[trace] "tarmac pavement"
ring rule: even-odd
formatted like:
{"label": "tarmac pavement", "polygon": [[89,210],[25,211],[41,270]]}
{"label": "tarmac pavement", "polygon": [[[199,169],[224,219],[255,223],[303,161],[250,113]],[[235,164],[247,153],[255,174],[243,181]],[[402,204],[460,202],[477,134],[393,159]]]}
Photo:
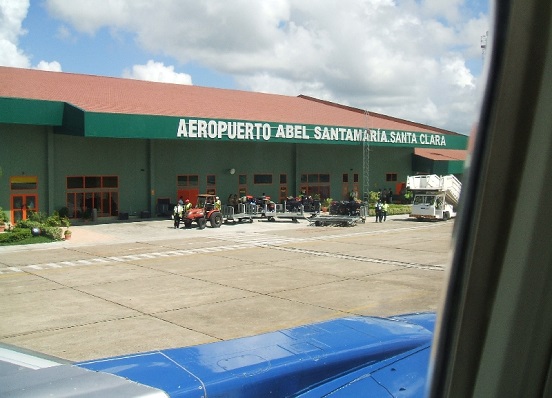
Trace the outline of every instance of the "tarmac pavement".
{"label": "tarmac pavement", "polygon": [[386,316],[410,312],[435,311],[439,308],[449,261],[453,222],[416,222],[404,216],[390,216],[385,223],[375,223],[373,217],[353,227],[316,227],[303,220],[299,222],[262,220],[206,229],[173,229],[172,220],[153,219],[73,226],[71,240],[45,244],[0,247],[0,341],[73,361],[80,361],[172,347],[188,346],[247,336],[350,315]]}

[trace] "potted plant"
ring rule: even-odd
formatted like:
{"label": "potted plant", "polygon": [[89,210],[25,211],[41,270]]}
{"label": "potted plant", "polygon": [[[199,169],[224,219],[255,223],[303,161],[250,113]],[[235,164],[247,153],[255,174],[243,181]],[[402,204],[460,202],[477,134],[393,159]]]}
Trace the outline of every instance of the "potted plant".
{"label": "potted plant", "polygon": [[330,207],[333,200],[332,198],[325,198],[322,203],[322,210],[323,212],[327,212]]}
{"label": "potted plant", "polygon": [[6,225],[6,224],[9,220],[4,211],[2,207],[0,207],[0,232],[4,232]]}
{"label": "potted plant", "polygon": [[61,226],[65,228],[64,234],[65,240],[67,240],[71,238],[72,231],[69,228],[71,224],[69,218],[65,216],[64,216],[60,218],[60,222]]}

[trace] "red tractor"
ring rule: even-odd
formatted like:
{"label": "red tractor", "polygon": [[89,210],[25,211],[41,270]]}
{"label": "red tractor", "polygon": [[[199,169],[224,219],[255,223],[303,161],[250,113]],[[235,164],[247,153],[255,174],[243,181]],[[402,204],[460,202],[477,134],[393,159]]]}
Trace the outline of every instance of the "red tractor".
{"label": "red tractor", "polygon": [[191,226],[194,221],[197,223],[198,229],[204,229],[208,220],[212,228],[217,228],[221,226],[223,221],[223,217],[220,210],[220,206],[216,205],[218,198],[216,195],[204,194],[198,194],[197,199],[196,206],[185,213],[182,220],[186,228],[191,228]]}

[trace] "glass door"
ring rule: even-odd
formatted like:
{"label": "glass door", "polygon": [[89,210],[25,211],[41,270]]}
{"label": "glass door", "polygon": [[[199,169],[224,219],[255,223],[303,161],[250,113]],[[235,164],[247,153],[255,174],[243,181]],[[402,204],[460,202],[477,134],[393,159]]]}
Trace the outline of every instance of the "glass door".
{"label": "glass door", "polygon": [[30,212],[38,212],[38,198],[36,194],[18,194],[16,195],[12,195],[11,206],[12,223],[17,223],[18,221],[27,219]]}
{"label": "glass door", "polygon": [[24,175],[20,176],[16,176],[10,177],[10,188],[11,218],[11,222],[15,224],[19,221],[27,219],[31,212],[38,212],[38,178],[35,176],[29,176]]}

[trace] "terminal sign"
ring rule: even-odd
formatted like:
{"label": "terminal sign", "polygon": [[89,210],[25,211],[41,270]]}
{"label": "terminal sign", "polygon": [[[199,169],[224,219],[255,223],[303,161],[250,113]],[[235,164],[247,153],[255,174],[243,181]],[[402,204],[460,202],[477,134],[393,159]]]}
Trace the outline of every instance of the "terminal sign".
{"label": "terminal sign", "polygon": [[349,144],[363,142],[393,145],[447,147],[447,136],[443,134],[437,134],[421,132],[399,131],[392,131],[380,129],[368,129],[344,127],[317,126],[297,124],[279,124],[264,122],[236,121],[204,119],[181,118],[176,133],[177,138],[222,140],[290,142],[335,143]]}

